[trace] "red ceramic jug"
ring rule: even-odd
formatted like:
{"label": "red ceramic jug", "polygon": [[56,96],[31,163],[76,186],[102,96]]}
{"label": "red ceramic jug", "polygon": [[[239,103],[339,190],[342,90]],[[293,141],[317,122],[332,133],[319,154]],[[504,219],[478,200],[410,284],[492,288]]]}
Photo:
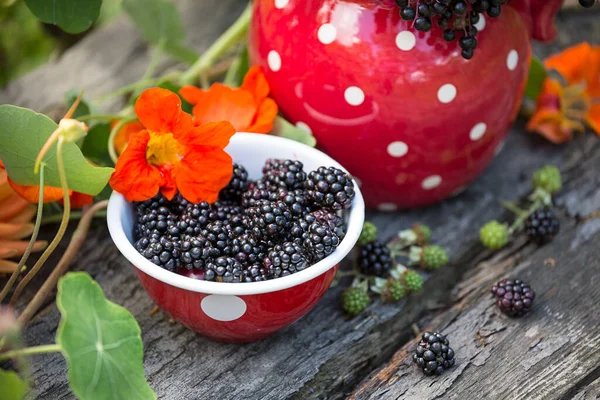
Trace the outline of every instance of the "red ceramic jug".
{"label": "red ceramic jug", "polygon": [[369,207],[387,211],[430,204],[460,192],[479,175],[501,148],[509,127],[517,114],[526,81],[531,54],[531,39],[550,40],[555,36],[553,20],[562,0],[511,0],[497,19],[481,15],[478,24],[478,45],[471,60],[462,59],[457,41],[446,43],[438,26],[425,33],[414,29],[411,21],[401,20],[397,6],[390,0],[255,0],[250,31],[249,52],[252,63],[263,67],[274,97],[284,115],[299,127],[313,133],[320,148],[342,164],[357,178]]}

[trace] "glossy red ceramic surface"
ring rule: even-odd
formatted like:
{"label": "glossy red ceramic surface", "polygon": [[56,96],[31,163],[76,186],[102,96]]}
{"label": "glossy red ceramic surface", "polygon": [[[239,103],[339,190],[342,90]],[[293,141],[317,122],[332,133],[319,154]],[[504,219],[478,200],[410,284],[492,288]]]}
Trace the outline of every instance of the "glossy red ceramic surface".
{"label": "glossy red ceramic surface", "polygon": [[478,176],[501,148],[509,127],[516,116],[526,80],[531,53],[530,34],[552,36],[545,24],[531,20],[528,14],[536,1],[521,0],[521,11],[505,6],[499,18],[482,17],[478,25],[478,46],[472,61],[462,59],[457,41],[450,43],[443,40],[441,30],[436,26],[425,34],[412,28],[412,22],[400,19],[398,8],[388,2],[372,0],[256,0],[250,35],[250,56],[253,63],[262,66],[282,113],[300,128],[312,131],[320,148],[344,165],[360,182],[367,206],[387,211],[430,204],[459,192]]}
{"label": "glossy red ceramic surface", "polygon": [[156,279],[136,268],[140,281],[155,303],[164,311],[180,323],[211,339],[226,342],[250,342],[260,340],[293,323],[313,308],[329,287],[338,269],[337,265],[311,280],[290,288],[278,291],[251,295],[228,295],[206,294],[178,288]]}

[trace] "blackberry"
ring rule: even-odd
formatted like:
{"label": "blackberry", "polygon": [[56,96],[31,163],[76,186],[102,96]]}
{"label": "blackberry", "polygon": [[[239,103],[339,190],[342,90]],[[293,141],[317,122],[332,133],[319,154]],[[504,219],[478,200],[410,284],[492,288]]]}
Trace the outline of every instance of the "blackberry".
{"label": "blackberry", "polygon": [[503,279],[498,282],[492,287],[491,292],[495,297],[496,301],[496,306],[505,314],[511,317],[519,317],[527,313],[531,310],[535,297],[535,293],[528,284],[518,279],[513,280]]}
{"label": "blackberry", "polygon": [[303,169],[303,165],[302,162],[295,160],[268,159],[263,169],[263,179],[266,184],[272,186],[284,188],[290,190],[301,189],[306,181],[307,176]]}
{"label": "blackberry", "polygon": [[278,199],[278,188],[270,186],[264,182],[260,181],[250,183],[247,189],[242,195],[242,202],[241,200],[242,207],[248,208],[249,207],[255,206],[256,202],[260,200],[264,200],[275,201]]}
{"label": "blackberry", "polygon": [[316,223],[326,227],[334,233],[341,241],[345,236],[345,227],[344,222],[342,218],[336,214],[326,209],[317,210],[305,216],[305,220],[309,223]]}
{"label": "blackberry", "polygon": [[383,277],[387,275],[392,265],[393,261],[391,257],[389,248],[383,243],[379,241],[375,241],[364,246],[360,251],[358,258],[358,266],[363,274],[368,275]]}
{"label": "blackberry", "polygon": [[587,8],[591,8],[596,2],[596,0],[579,0],[579,4],[583,7]]}
{"label": "blackberry", "polygon": [[181,266],[179,243],[175,242],[164,236],[157,238],[150,239],[144,238],[137,241],[134,246],[144,257],[153,263],[169,271],[174,271]]}
{"label": "blackberry", "polygon": [[548,165],[536,171],[533,176],[533,187],[536,189],[541,189],[551,194],[558,192],[562,187],[562,181],[560,172],[556,166]]}
{"label": "blackberry", "polygon": [[276,195],[276,199],[284,202],[289,208],[291,212],[294,219],[298,219],[303,217],[312,211],[311,207],[308,205],[308,201],[306,197],[306,192],[300,189],[292,190],[283,189],[279,189]]}
{"label": "blackberry", "polygon": [[425,17],[420,16],[415,20],[414,25],[415,29],[416,29],[423,32],[427,32],[432,28],[432,24],[430,19]]}
{"label": "blackberry", "polygon": [[136,211],[137,222],[134,229],[134,239],[138,239],[149,236],[152,233],[159,233],[161,236],[167,234],[173,238],[179,235],[179,230],[177,226],[177,218],[169,209],[167,200],[160,194],[149,200],[134,204]]}
{"label": "blackberry", "polygon": [[170,205],[173,212],[177,215],[181,215],[187,207],[191,203],[187,200],[179,193],[177,193],[171,201]]}
{"label": "blackberry", "polygon": [[526,219],[525,224],[525,231],[529,239],[540,245],[550,242],[559,233],[560,223],[550,208],[542,208],[537,210]]}
{"label": "blackberry", "polygon": [[421,266],[428,270],[435,270],[440,268],[448,263],[448,256],[446,252],[442,247],[433,245],[428,245],[423,248],[421,256]]}
{"label": "blackberry", "polygon": [[232,176],[227,186],[220,191],[219,196],[220,199],[225,200],[237,201],[241,200],[242,193],[244,192],[248,183],[248,173],[244,167],[234,162]]}
{"label": "blackberry", "polygon": [[403,20],[412,20],[415,18],[416,14],[416,12],[414,8],[409,6],[405,6],[407,7],[403,7],[400,12],[400,15]]}
{"label": "blackberry", "polygon": [[373,223],[366,221],[364,224],[359,237],[358,240],[359,245],[363,246],[367,244],[375,241],[377,237],[377,228]]}
{"label": "blackberry", "polygon": [[323,208],[329,208],[335,210],[347,209],[351,207],[353,199],[355,195],[354,188],[354,184],[350,175],[339,169],[334,167],[319,167],[318,169],[309,173],[308,178],[305,183],[308,198],[315,206]]}
{"label": "blackberry", "polygon": [[395,280],[390,278],[386,283],[383,289],[383,300],[387,302],[395,302],[400,300],[408,295],[408,291],[404,284],[400,281]]}
{"label": "blackberry", "polygon": [[451,42],[455,40],[456,36],[456,34],[454,30],[450,29],[445,29],[443,33],[443,37],[445,41]]}
{"label": "blackberry", "polygon": [[309,265],[308,261],[301,246],[298,245],[292,242],[286,242],[280,245],[277,245],[269,251],[267,257],[264,259],[263,264],[268,270],[269,275],[275,278],[290,275],[296,272],[306,269]]}
{"label": "blackberry", "polygon": [[304,231],[302,244],[310,256],[311,261],[316,262],[321,260],[334,252],[341,242],[340,238],[327,226],[317,222],[309,224],[307,229]]}
{"label": "blackberry", "polygon": [[214,256],[234,256],[238,251],[233,242],[235,236],[229,225],[222,221],[213,221],[207,225],[205,229],[202,232],[200,236],[208,241],[213,249]]}
{"label": "blackberry", "polygon": [[341,297],[342,307],[344,311],[353,316],[358,314],[366,309],[370,302],[370,298],[367,292],[364,288],[360,287],[352,287],[347,289],[343,292]]}
{"label": "blackberry", "polygon": [[246,267],[243,271],[243,282],[257,282],[269,280],[270,278],[268,271],[264,266],[259,263],[254,263],[256,264],[251,264]]}
{"label": "blackberry", "polygon": [[207,263],[204,275],[205,280],[230,283],[235,283],[242,282],[243,278],[243,267],[234,257],[219,257]]}
{"label": "blackberry", "polygon": [[186,238],[196,237],[201,234],[202,230],[211,222],[213,209],[211,205],[206,202],[202,202],[198,204],[189,203],[186,207],[179,219],[177,226],[181,234]]}
{"label": "blackberry", "polygon": [[503,224],[495,220],[492,220],[485,224],[480,230],[480,239],[483,245],[488,248],[493,250],[497,250],[503,247],[507,244],[509,239],[509,235],[508,228]]}
{"label": "blackberry", "polygon": [[237,249],[237,253],[235,257],[242,265],[247,266],[262,262],[266,255],[266,248],[265,244],[257,240],[252,235],[245,233],[234,239],[232,243],[234,249]]}
{"label": "blackberry", "polygon": [[281,201],[257,200],[254,206],[246,209],[244,223],[254,237],[259,240],[276,239],[281,236],[285,229],[291,227],[292,215],[291,211],[285,203]]}
{"label": "blackberry", "polygon": [[447,369],[451,368],[455,363],[455,357],[454,350],[450,348],[448,339],[443,335],[437,332],[425,332],[418,344],[413,355],[413,360],[423,371],[426,375],[441,375]]}
{"label": "blackberry", "polygon": [[407,289],[411,292],[416,292],[421,290],[423,285],[423,280],[421,276],[416,272],[411,270],[408,270],[403,273],[402,277],[402,281]]}
{"label": "blackberry", "polygon": [[187,240],[181,241],[181,264],[188,270],[200,270],[204,268],[209,260],[220,255],[220,251],[213,247],[210,241],[201,236]]}

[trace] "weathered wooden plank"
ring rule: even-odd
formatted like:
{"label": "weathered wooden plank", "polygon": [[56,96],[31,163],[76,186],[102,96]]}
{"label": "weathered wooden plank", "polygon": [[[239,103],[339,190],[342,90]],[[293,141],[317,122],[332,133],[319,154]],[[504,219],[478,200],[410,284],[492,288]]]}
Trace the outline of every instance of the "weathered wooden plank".
{"label": "weathered wooden plank", "polygon": [[[397,352],[389,364],[365,381],[350,399],[461,399],[480,398],[529,399],[567,399],[600,396],[598,385],[592,383],[600,378],[600,352],[596,351],[600,344],[600,315],[597,311],[597,305],[600,300],[600,248],[596,245],[600,239],[600,232],[584,240],[580,239],[581,232],[586,230],[586,224],[575,225],[572,220],[563,224],[563,232],[554,242],[519,260],[520,251],[504,259],[480,265],[471,277],[457,287],[457,298],[461,300],[448,311],[433,320],[430,328],[446,333],[457,356],[457,366],[440,377],[425,378],[412,362],[412,351],[419,339],[413,340]],[[534,308],[528,316],[520,319],[510,319],[499,312],[488,290],[497,279],[507,276],[520,277],[531,284],[537,295]]]}
{"label": "weathered wooden plank", "polygon": [[[502,215],[496,199],[509,199],[525,195],[529,189],[529,177],[533,170],[546,163],[557,163],[575,183],[568,184],[560,200],[571,214],[585,214],[600,207],[599,179],[588,171],[598,170],[600,163],[597,156],[600,146],[594,137],[583,138],[563,147],[553,146],[539,138],[523,133],[522,123],[518,123],[492,166],[462,195],[434,207],[389,215],[370,213],[369,217],[379,226],[384,238],[418,220],[434,226],[434,240],[448,248],[454,262],[427,280],[424,291],[405,302],[393,305],[373,305],[362,316],[347,322],[339,310],[338,299],[341,287],[330,290],[316,308],[299,322],[262,342],[246,345],[227,345],[211,342],[176,324],[170,323],[165,314],[148,315],[153,305],[139,284],[133,270],[112,244],[104,227],[100,227],[91,234],[73,269],[89,271],[103,288],[110,299],[128,308],[138,320],[142,329],[146,351],[145,362],[147,377],[161,399],[236,399],[241,398],[276,399],[289,397],[304,398],[340,398],[370,372],[387,359],[412,336],[410,324],[448,301],[450,292],[455,283],[480,260],[489,256],[476,242],[478,228],[483,222]],[[0,92],[0,101],[46,110],[51,109],[61,101],[63,91],[72,87],[85,88],[92,98],[141,77],[148,59],[145,46],[127,21],[122,20],[95,32],[68,52],[58,64],[47,66]],[[196,2],[189,0],[179,2],[193,46],[202,49],[242,10],[242,2],[230,0]],[[46,355],[34,358],[32,370],[38,398],[56,399],[69,398],[64,362],[59,355]],[[585,38],[600,37],[600,27],[594,26],[592,17],[570,15],[561,21],[564,34],[558,42],[561,47]],[[33,345],[53,341],[59,314],[51,304],[25,331],[26,342]],[[576,233],[581,241],[594,235],[598,228]],[[537,47],[538,54],[547,54],[548,47]],[[71,73],[81,69],[86,70],[86,75]],[[586,31],[575,29],[582,25],[591,27]],[[69,83],[56,82],[59,77],[65,78]],[[516,243],[513,248],[521,248],[523,243]]]}

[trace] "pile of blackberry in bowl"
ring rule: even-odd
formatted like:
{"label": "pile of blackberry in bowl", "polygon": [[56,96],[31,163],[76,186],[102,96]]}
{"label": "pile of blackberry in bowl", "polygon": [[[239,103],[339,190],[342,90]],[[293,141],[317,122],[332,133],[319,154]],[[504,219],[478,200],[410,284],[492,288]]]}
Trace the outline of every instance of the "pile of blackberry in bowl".
{"label": "pile of blackberry in bowl", "polygon": [[249,180],[247,170],[240,164],[234,164],[234,172],[228,185],[220,192],[219,200],[212,204],[204,202],[198,204],[190,203],[178,194],[170,201],[160,194],[150,200],[135,203],[134,248],[154,264],[167,270],[196,279],[229,283],[266,281],[290,275],[308,268],[334,252],[345,236],[346,226],[342,213],[351,207],[355,195],[352,177],[336,167],[322,166],[313,171],[305,171],[302,162],[295,160],[267,159],[259,180]]}

